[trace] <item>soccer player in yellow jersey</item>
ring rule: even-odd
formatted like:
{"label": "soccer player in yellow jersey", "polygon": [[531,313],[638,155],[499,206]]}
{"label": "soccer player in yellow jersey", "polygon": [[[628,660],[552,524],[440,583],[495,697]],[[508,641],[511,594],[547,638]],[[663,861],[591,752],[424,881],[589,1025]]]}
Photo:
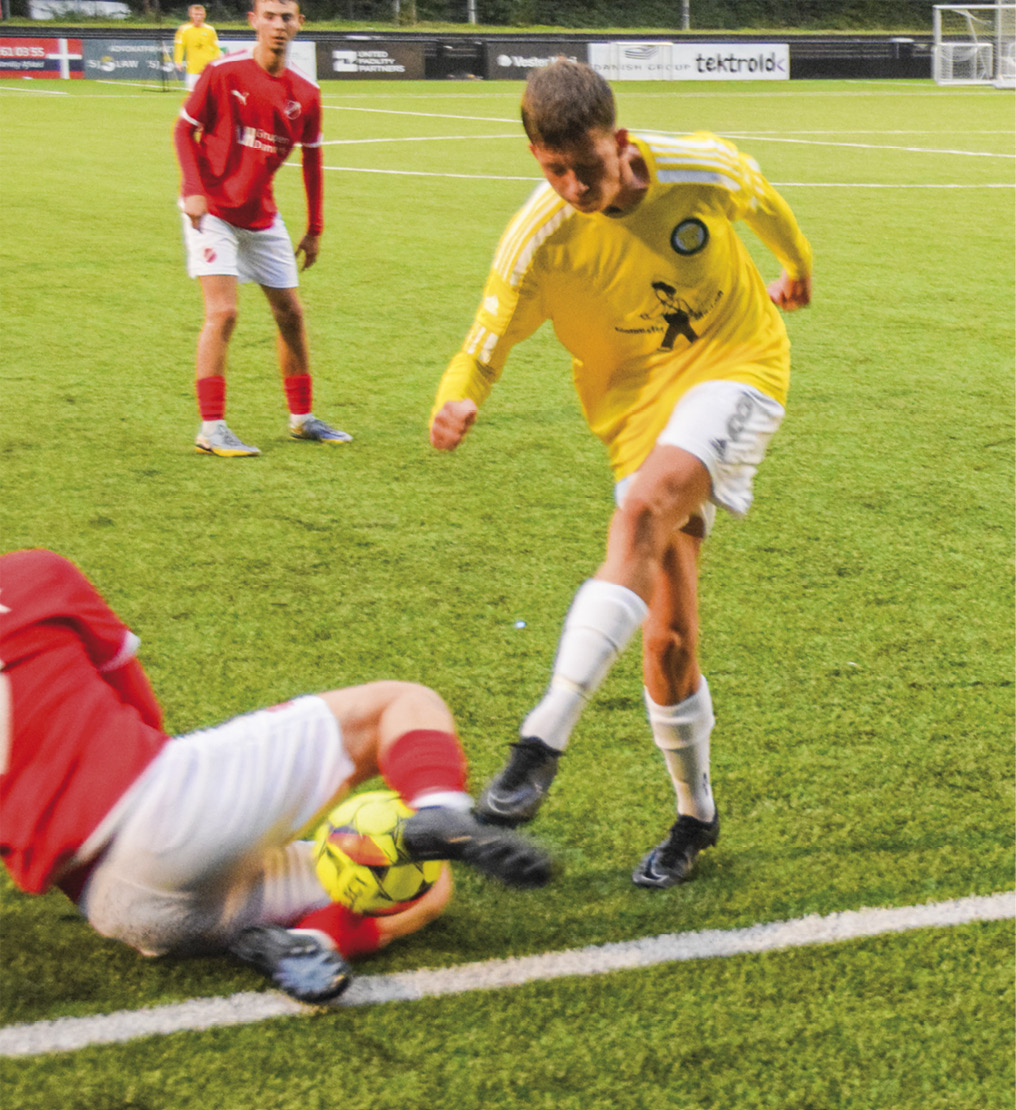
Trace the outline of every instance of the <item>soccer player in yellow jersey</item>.
{"label": "soccer player in yellow jersey", "polygon": [[[482,793],[477,810],[488,822],[516,825],[535,816],[581,712],[638,627],[643,626],[644,693],[649,722],[675,787],[678,816],[667,837],[643,857],[632,878],[639,887],[666,888],[690,878],[699,852],[718,842],[719,819],[709,780],[710,736],[714,721],[709,689],[698,663],[698,556],[718,505],[742,517],[752,501],[752,478],[783,416],[789,376],[789,343],[779,311],[807,306],[811,293],[811,250],[786,203],[765,180],[754,161],[714,134],[698,133],[679,137],[633,134],[617,126],[614,97],[607,83],[588,66],[562,59],[532,74],[523,97],[521,118],[546,181],[512,220],[500,242],[473,327],[442,378],[431,416],[430,440],[439,451],[457,448],[504,367],[510,348],[548,319],[572,358],[573,379],[590,428],[606,445],[616,481],[616,508],[608,532],[605,560],[595,575],[580,587],[567,614],[547,691],[524,721],[508,763]],[[768,288],[732,225],[742,219],[780,261],[783,273]]]}
{"label": "soccer player in yellow jersey", "polygon": [[205,8],[199,4],[191,4],[188,9],[189,23],[183,24],[177,29],[174,39],[174,62],[178,71],[184,68],[184,62],[186,58],[186,90],[191,91],[196,86],[198,78],[208,64],[220,57],[222,53],[216,31],[209,25],[205,23],[206,13]]}

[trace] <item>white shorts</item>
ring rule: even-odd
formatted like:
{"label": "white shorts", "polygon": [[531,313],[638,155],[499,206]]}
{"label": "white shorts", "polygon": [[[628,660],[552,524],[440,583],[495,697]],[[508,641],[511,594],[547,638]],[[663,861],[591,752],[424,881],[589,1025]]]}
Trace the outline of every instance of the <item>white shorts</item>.
{"label": "white shorts", "polygon": [[289,289],[298,287],[298,272],[292,243],[282,218],[277,214],[271,228],[254,231],[236,227],[209,213],[202,218],[200,230],[196,230],[187,216],[181,213],[188,274],[191,278],[216,275],[235,276],[241,283],[254,282],[270,288]]}
{"label": "white shorts", "polygon": [[188,92],[192,91],[196,86],[201,74],[199,73],[195,73],[187,72],[185,75],[185,87]]}
{"label": "white shorts", "polygon": [[314,875],[311,845],[296,839],[341,793],[354,769],[333,714],[321,697],[310,696],[231,720],[219,726],[171,739],[132,789],[107,846],[79,899],[79,906],[97,932],[122,941],[149,955],[215,949],[248,924],[270,921],[286,924],[329,901]]}
{"label": "white shorts", "polygon": [[[681,447],[700,460],[709,472],[712,484],[710,501],[702,506],[698,515],[702,517],[708,534],[718,505],[739,517],[746,515],[753,500],[753,478],[764,456],[769,442],[781,423],[786,410],[780,403],[753,387],[734,381],[718,380],[701,383],[689,390],[677,403],[668,422],[656,440],[657,445]],[[619,506],[637,472],[619,481],[615,487],[615,500]]]}

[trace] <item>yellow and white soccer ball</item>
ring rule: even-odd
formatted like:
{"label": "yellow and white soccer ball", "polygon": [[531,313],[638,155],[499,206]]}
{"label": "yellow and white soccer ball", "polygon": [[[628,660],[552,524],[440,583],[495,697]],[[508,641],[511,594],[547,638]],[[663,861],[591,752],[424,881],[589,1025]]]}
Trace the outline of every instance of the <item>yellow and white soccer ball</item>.
{"label": "yellow and white soccer ball", "polygon": [[414,813],[394,791],[379,790],[358,794],[346,799],[330,812],[314,834],[315,866],[318,877],[331,898],[357,913],[376,917],[396,912],[424,894],[439,877],[443,864],[439,861],[420,862],[409,859],[402,844],[402,825]]}

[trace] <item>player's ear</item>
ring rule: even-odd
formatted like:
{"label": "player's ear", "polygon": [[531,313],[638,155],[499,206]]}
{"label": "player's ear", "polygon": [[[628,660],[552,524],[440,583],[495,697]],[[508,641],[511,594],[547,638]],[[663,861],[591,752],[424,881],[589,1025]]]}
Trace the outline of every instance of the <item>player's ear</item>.
{"label": "player's ear", "polygon": [[623,153],[627,148],[629,144],[629,134],[626,128],[620,128],[615,131],[615,141],[617,146],[617,150],[619,154]]}

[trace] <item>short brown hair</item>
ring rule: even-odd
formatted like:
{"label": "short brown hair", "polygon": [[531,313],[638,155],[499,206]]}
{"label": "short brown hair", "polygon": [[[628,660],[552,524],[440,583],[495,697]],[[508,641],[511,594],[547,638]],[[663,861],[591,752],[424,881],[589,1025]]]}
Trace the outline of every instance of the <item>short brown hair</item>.
{"label": "short brown hair", "polygon": [[521,112],[523,125],[531,142],[552,149],[560,149],[579,141],[591,129],[613,130],[616,122],[616,106],[613,92],[605,79],[588,65],[560,58],[545,67],[531,71],[522,99]]}

